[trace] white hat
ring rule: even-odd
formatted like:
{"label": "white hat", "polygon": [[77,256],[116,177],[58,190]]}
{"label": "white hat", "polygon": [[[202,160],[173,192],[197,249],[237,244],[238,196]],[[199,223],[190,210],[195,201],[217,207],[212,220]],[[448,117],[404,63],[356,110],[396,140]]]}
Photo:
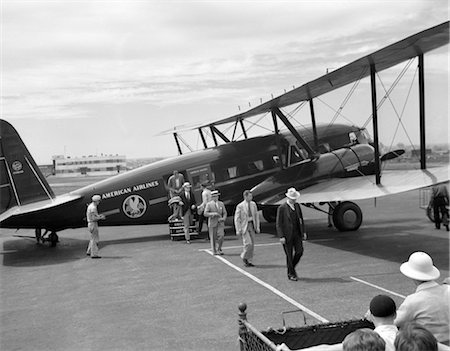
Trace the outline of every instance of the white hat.
{"label": "white hat", "polygon": [[92,197],[92,201],[96,202],[94,201],[100,201],[101,200],[101,196],[99,195],[93,195]]}
{"label": "white hat", "polygon": [[432,258],[424,252],[415,252],[411,254],[407,262],[403,263],[400,267],[400,271],[406,276],[412,279],[422,281],[430,281],[439,278],[440,272],[433,264]]}
{"label": "white hat", "polygon": [[289,188],[286,194],[285,193],[286,197],[287,197],[293,200],[297,200],[300,196],[300,193],[293,187],[291,188]]}
{"label": "white hat", "polygon": [[211,196],[219,196],[220,194],[218,190],[215,190],[211,191]]}
{"label": "white hat", "polygon": [[191,187],[191,184],[189,182],[185,182],[183,185],[183,187]]}

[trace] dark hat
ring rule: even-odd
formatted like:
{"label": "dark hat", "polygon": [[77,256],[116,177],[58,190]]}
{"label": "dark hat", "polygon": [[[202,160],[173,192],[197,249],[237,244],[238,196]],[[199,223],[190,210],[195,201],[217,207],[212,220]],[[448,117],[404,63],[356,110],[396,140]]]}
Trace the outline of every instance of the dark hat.
{"label": "dark hat", "polygon": [[371,300],[370,305],[370,310],[371,314],[375,317],[388,317],[394,315],[396,312],[396,306],[394,300],[388,296],[384,295],[377,295]]}

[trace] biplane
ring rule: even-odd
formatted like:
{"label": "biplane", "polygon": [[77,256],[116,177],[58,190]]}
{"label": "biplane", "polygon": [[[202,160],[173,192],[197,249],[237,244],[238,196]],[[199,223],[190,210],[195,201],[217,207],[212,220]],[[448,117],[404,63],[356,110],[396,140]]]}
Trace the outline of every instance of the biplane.
{"label": "biplane", "polygon": [[[330,204],[333,209],[333,222],[338,230],[347,231],[358,229],[362,222],[362,212],[355,200],[380,197],[449,181],[449,165],[427,169],[425,151],[424,54],[449,43],[449,22],[445,22],[390,45],[246,111],[226,118],[168,131],[173,135],[180,154],[104,180],[60,196],[55,195],[14,127],[4,120],[0,120],[0,226],[4,228],[22,228],[35,229],[37,238],[41,237],[41,230],[47,231],[53,246],[58,240],[57,232],[70,228],[78,228],[86,225],[85,217],[86,207],[94,193],[102,197],[100,210],[107,218],[99,224],[106,226],[134,225],[166,223],[169,215],[167,180],[174,170],[179,170],[193,186],[194,193],[200,204],[200,184],[208,181],[221,191],[221,197],[231,214],[241,198],[243,189],[251,189],[265,219],[272,222],[288,187],[294,186],[301,191],[300,203],[318,209],[317,204]],[[392,151],[380,156],[378,137],[378,123],[376,73],[418,57],[419,85],[420,161],[421,169],[404,171],[381,171],[380,163],[403,154],[402,150]],[[314,112],[314,98],[369,76],[371,81],[373,141],[364,128],[339,124],[317,125]],[[282,108],[301,102],[309,103],[311,115],[311,126],[307,128],[296,128]],[[262,113],[270,116],[273,128],[269,135],[248,137],[245,122],[249,119]],[[198,131],[203,144],[203,149],[183,154],[179,134],[189,130]],[[225,125],[232,125],[233,135],[229,138],[220,128]],[[208,146],[206,137],[212,138],[214,145]],[[243,137],[239,141],[236,136],[238,129]]]}

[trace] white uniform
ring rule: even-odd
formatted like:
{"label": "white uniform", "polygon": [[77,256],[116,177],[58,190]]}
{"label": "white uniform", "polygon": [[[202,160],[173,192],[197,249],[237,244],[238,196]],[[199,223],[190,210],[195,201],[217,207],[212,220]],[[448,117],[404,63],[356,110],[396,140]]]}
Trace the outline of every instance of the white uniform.
{"label": "white uniform", "polygon": [[92,202],[87,208],[86,217],[88,224],[88,229],[90,233],[91,238],[87,250],[87,254],[93,257],[99,256],[98,255],[99,232],[98,229],[98,220],[104,218],[98,214],[96,203]]}

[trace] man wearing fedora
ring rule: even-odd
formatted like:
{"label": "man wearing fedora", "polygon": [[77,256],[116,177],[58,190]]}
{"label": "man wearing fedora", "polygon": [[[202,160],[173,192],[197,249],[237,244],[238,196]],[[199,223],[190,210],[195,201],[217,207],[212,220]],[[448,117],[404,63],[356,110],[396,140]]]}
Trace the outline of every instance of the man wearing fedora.
{"label": "man wearing fedora", "polygon": [[105,215],[99,215],[97,208],[101,200],[100,195],[93,195],[92,198],[92,202],[88,205],[86,213],[86,218],[88,225],[88,229],[90,233],[90,239],[86,254],[91,256],[92,259],[96,259],[101,258],[98,254],[99,233],[98,226],[98,221],[105,219]]}
{"label": "man wearing fedora", "polygon": [[184,224],[184,228],[186,243],[190,244],[190,235],[189,230],[190,226],[193,221],[193,215],[196,210],[196,203],[194,195],[191,189],[191,185],[188,181],[183,184],[183,189],[179,195],[183,204],[182,205],[182,215]]}
{"label": "man wearing fedora", "polygon": [[287,202],[279,206],[277,213],[276,225],[277,233],[283,246],[286,255],[288,279],[294,281],[298,280],[297,274],[295,268],[299,262],[303,254],[303,240],[306,240],[306,236],[303,217],[300,205],[297,201],[301,194],[293,187],[288,189],[286,194]]}
{"label": "man wearing fedora", "polygon": [[211,244],[212,251],[214,255],[223,255],[222,249],[222,245],[224,240],[224,233],[225,221],[227,217],[227,212],[225,206],[222,201],[219,201],[219,196],[220,194],[218,190],[211,191],[211,196],[212,200],[206,204],[204,212],[204,216],[208,218],[208,225],[209,233]]}
{"label": "man wearing fedora", "polygon": [[422,325],[430,331],[436,338],[438,342],[449,345],[450,331],[449,327],[450,323],[450,286],[446,284],[440,285],[435,280],[439,278],[440,272],[433,264],[432,258],[424,252],[413,252],[407,261],[400,266],[401,273],[412,280],[417,287],[416,292],[406,297],[406,298],[397,311],[397,317],[394,322],[400,329],[409,322],[416,322]]}

